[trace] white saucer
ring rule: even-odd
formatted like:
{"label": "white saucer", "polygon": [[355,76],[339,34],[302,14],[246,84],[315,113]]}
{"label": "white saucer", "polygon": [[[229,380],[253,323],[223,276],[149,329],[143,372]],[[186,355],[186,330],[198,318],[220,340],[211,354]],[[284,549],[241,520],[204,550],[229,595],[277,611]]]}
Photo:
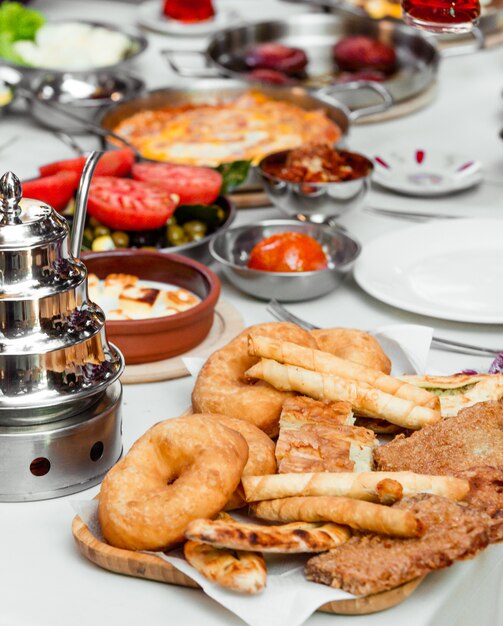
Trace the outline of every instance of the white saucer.
{"label": "white saucer", "polygon": [[150,30],[167,35],[186,36],[205,36],[213,34],[224,28],[234,25],[241,21],[239,14],[232,9],[220,8],[213,19],[202,22],[191,24],[187,24],[167,18],[161,12],[162,0],[148,0],[139,6],[137,16],[137,20],[140,25]]}
{"label": "white saucer", "polygon": [[373,159],[375,167],[373,181],[381,186],[398,193],[413,196],[429,197],[445,195],[465,190],[480,183],[483,177],[482,164],[478,161],[459,155],[438,152],[421,148],[406,150],[395,150],[388,153],[377,153]]}

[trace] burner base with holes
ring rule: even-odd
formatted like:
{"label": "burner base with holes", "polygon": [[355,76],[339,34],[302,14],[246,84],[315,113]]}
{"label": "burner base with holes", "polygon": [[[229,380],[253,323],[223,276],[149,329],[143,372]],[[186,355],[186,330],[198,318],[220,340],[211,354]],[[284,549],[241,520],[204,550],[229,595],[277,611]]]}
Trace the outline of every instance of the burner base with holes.
{"label": "burner base with holes", "polygon": [[117,381],[107,388],[98,402],[86,410],[60,421],[28,426],[0,426],[0,502],[31,501],[49,499],[82,491],[100,482],[105,474],[120,458],[122,451],[122,420],[121,411],[122,385]]}

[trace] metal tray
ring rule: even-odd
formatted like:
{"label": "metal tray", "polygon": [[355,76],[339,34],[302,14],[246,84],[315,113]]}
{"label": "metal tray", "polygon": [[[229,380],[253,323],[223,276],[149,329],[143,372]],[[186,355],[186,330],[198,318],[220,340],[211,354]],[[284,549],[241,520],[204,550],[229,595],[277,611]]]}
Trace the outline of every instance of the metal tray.
{"label": "metal tray", "polygon": [[[226,75],[230,77],[243,79],[244,67],[241,60],[246,49],[260,42],[276,42],[304,49],[309,56],[308,77],[301,85],[313,91],[333,83],[333,71],[332,48],[335,42],[346,36],[360,34],[369,36],[394,46],[397,53],[399,68],[397,72],[382,84],[389,92],[395,102],[406,100],[420,93],[430,86],[436,77],[440,55],[434,40],[395,20],[374,20],[368,17],[348,14],[322,14],[311,13],[290,17],[284,20],[264,22],[226,29],[214,37],[204,53],[194,51],[189,54],[203,54],[207,66],[199,70],[180,66],[179,59],[188,52],[178,53],[168,50],[163,51],[172,68],[180,75],[185,77]],[[352,108],[366,107],[376,103],[376,95],[369,92],[367,88],[351,92],[351,101],[345,96],[339,96]],[[334,92],[342,86],[333,86]]]}

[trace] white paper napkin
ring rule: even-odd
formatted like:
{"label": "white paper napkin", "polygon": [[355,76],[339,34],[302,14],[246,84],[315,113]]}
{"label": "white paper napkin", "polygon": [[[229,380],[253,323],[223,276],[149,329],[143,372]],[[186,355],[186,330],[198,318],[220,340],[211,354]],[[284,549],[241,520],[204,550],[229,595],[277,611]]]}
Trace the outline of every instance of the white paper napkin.
{"label": "white paper napkin", "polygon": [[[267,558],[268,575],[266,588],[260,593],[252,596],[241,594],[227,590],[209,581],[184,560],[182,550],[178,549],[166,554],[159,552],[154,553],[199,584],[207,595],[239,617],[250,626],[300,626],[322,605],[331,601],[352,598],[352,595],[340,590],[307,581],[303,572],[308,556],[300,555],[288,557],[284,555]],[[72,501],[72,507],[97,539],[103,540],[97,514],[98,504],[96,500],[89,501]]]}
{"label": "white paper napkin", "polygon": [[370,332],[377,340],[392,362],[392,375],[398,376],[406,374],[425,374],[426,366],[434,329],[426,326],[407,324],[397,324],[380,327]]}

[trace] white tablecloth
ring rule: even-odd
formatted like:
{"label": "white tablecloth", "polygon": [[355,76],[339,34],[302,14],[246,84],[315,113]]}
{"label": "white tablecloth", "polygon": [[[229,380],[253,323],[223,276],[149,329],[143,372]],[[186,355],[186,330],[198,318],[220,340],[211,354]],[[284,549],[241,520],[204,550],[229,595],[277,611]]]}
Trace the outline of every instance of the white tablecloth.
{"label": "white tablecloth", "polygon": [[[198,591],[111,574],[86,561],[76,550],[71,534],[72,511],[68,497],[36,503],[0,504],[0,523],[2,530],[0,569],[0,626],[86,626],[93,624],[116,626],[195,624],[199,626],[237,625],[242,622]],[[437,97],[432,105],[414,115],[376,125],[354,126],[349,137],[348,145],[371,156],[400,144],[463,153],[485,162],[486,181],[479,187],[461,195],[427,201],[371,191],[368,205],[396,208],[406,206],[423,211],[438,211],[469,216],[499,217],[503,210],[503,144],[497,135],[503,124],[503,47],[469,56],[444,60],[440,66]],[[503,546],[493,546],[475,559],[431,575],[406,602],[386,612],[370,616],[350,617],[315,614],[307,624],[351,626],[495,626],[503,624]],[[440,321],[401,311],[365,295],[350,278],[337,292],[315,301],[290,306],[293,311],[319,324],[369,328],[389,323],[404,322],[432,325],[444,336],[489,345],[503,344],[502,327]],[[153,422],[178,415],[189,405],[192,380],[188,378],[175,381],[124,387],[124,443],[125,451]],[[23,178],[36,175],[38,164],[71,156],[67,147],[19,113],[0,118],[0,145],[9,137],[19,137],[10,149],[0,152],[0,172],[11,169]],[[41,0],[33,4],[52,16],[89,18],[134,25],[137,6],[115,2]],[[157,51],[165,46],[184,48],[194,43],[149,34],[151,45],[139,61],[136,70],[152,89],[179,81],[169,71]],[[385,232],[409,226],[408,221],[373,216],[360,211],[345,217],[340,221],[364,243]],[[232,3],[247,19],[262,19],[302,11],[302,7],[265,0],[242,0]],[[271,321],[262,303],[240,293],[223,280],[223,296],[239,308],[247,324]],[[464,367],[486,367],[489,360],[432,350],[429,362],[431,370],[458,371]],[[237,219],[238,224],[279,214],[274,209],[242,210]],[[77,496],[91,498],[99,491],[97,487]],[[96,139],[83,138],[83,146],[96,146]]]}

